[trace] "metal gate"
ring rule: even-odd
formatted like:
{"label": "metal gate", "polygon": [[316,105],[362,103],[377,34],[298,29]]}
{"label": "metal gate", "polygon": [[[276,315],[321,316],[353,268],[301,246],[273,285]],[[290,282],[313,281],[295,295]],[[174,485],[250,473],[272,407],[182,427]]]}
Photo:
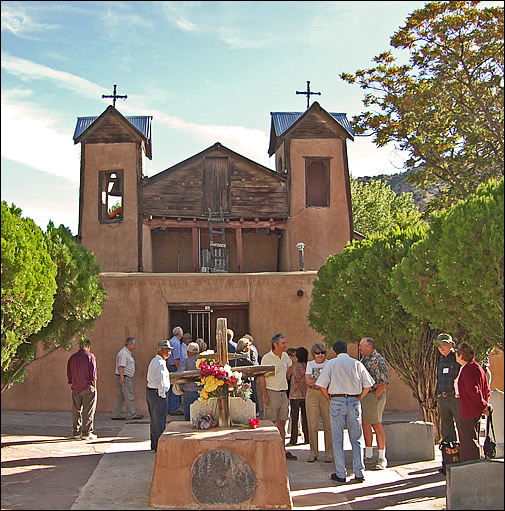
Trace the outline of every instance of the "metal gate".
{"label": "metal gate", "polygon": [[211,344],[211,317],[212,309],[207,309],[205,310],[188,310],[189,320],[189,331],[191,334],[193,340],[200,338],[206,342],[209,348]]}

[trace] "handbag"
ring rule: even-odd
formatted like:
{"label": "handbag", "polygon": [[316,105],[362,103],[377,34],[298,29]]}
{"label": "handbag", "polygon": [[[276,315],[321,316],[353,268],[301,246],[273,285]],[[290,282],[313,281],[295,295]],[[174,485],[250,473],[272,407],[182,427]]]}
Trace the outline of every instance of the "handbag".
{"label": "handbag", "polygon": [[442,442],[440,445],[440,449],[442,452],[442,464],[444,467],[449,464],[458,463],[460,462],[459,451],[459,442]]}
{"label": "handbag", "polygon": [[[483,448],[485,457],[488,459],[492,459],[496,457],[496,439],[492,419],[492,411],[490,411],[487,419],[486,436]],[[490,432],[492,432],[493,440],[491,439]]]}

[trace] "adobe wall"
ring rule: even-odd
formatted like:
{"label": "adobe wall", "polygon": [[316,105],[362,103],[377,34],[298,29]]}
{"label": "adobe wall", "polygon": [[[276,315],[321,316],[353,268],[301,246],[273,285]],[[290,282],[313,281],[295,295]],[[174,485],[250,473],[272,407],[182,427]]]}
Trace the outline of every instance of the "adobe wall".
{"label": "adobe wall", "polygon": [[[138,411],[145,412],[147,408],[145,397],[147,366],[155,354],[158,341],[170,337],[169,313],[167,303],[195,303],[205,301],[216,303],[249,302],[250,331],[261,356],[270,349],[270,338],[275,333],[282,331],[291,347],[304,346],[308,348],[315,342],[321,341],[321,337],[310,328],[306,319],[311,297],[312,283],[318,272],[294,272],[289,273],[239,274],[185,274],[105,273],[102,282],[108,294],[102,317],[98,319],[94,330],[89,333],[93,351],[97,357],[98,375],[98,412],[110,413],[118,390],[114,382],[115,358],[128,336],[135,336],[138,342],[133,354],[136,361],[136,373],[134,379],[134,389]],[[70,352],[60,350],[28,366],[26,383],[15,385],[3,393],[1,403],[2,410],[44,411],[71,411],[71,392],[66,377],[66,364],[69,356],[78,349],[74,347]],[[413,410],[418,408],[411,392],[391,371],[386,410]],[[357,344],[349,344],[349,355],[358,358]],[[302,297],[296,296],[299,289],[305,291]],[[500,375],[503,382],[503,362]],[[492,383],[500,380],[498,374]]]}

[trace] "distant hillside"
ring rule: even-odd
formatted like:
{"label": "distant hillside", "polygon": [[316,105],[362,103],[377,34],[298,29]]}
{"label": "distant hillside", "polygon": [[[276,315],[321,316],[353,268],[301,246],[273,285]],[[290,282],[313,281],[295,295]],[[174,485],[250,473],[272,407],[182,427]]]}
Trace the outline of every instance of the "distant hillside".
{"label": "distant hillside", "polygon": [[428,203],[439,193],[437,187],[432,185],[425,191],[420,188],[416,185],[408,182],[406,179],[406,173],[397,173],[399,174],[387,175],[381,175],[370,177],[364,177],[356,178],[358,182],[364,182],[368,183],[374,180],[381,180],[386,182],[397,195],[410,192],[413,196],[414,204],[418,207],[420,211],[424,212]]}

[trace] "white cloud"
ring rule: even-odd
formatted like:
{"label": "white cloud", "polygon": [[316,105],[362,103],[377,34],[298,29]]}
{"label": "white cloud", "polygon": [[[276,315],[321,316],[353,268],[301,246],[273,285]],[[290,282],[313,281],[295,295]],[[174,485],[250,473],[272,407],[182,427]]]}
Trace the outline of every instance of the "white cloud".
{"label": "white cloud", "polygon": [[74,182],[79,182],[79,157],[80,153],[79,146],[75,146],[69,143],[73,134],[61,133],[54,127],[50,118],[34,108],[23,104],[8,103],[8,97],[2,95],[1,116],[1,156],[23,164],[31,168],[62,177]]}
{"label": "white cloud", "polygon": [[363,137],[355,137],[354,142],[347,141],[349,168],[349,172],[354,178],[368,176],[373,176],[383,174],[389,175],[404,172],[403,165],[407,158],[407,154],[396,149],[392,144],[379,148],[372,142],[371,137],[367,138]]}
{"label": "white cloud", "polygon": [[76,201],[75,207],[45,208],[25,207],[15,204],[22,209],[22,217],[26,218],[30,218],[44,231],[46,231],[49,221],[52,221],[56,228],[61,224],[70,229],[73,235],[76,235],[78,230],[78,205]]}
{"label": "white cloud", "polygon": [[210,145],[219,142],[228,148],[254,161],[270,168],[274,165],[269,161],[267,150],[269,143],[268,134],[261,130],[248,128],[241,126],[217,125],[202,125],[191,123],[179,118],[167,115],[161,112],[156,112],[152,114],[156,121],[164,124],[168,127],[175,130],[187,132],[190,135],[202,140],[205,144]]}
{"label": "white cloud", "polygon": [[59,25],[45,24],[37,23],[24,9],[24,5],[17,3],[15,7],[4,2],[2,2],[1,19],[1,30],[9,32],[20,38],[35,39],[31,34],[34,32],[51,29],[57,29]]}
{"label": "white cloud", "polygon": [[85,79],[67,72],[56,70],[40,64],[22,58],[14,57],[2,52],[1,61],[2,68],[9,73],[16,76],[25,81],[32,80],[47,80],[84,97],[95,99],[103,94],[108,94],[108,90]]}

